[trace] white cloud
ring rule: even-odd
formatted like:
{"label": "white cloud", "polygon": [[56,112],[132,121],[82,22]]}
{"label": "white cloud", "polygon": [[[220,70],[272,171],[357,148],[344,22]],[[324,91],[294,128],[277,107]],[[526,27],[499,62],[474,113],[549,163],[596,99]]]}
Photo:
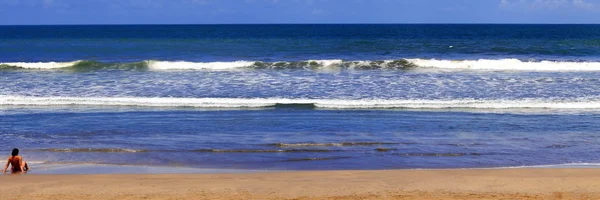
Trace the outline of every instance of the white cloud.
{"label": "white cloud", "polygon": [[500,0],[499,6],[503,8],[521,9],[532,10],[551,10],[567,8],[582,9],[591,9],[595,7],[595,5],[584,0]]}
{"label": "white cloud", "polygon": [[569,0],[536,0],[530,5],[534,8],[553,9],[555,9],[567,6],[569,5]]}
{"label": "white cloud", "polygon": [[586,2],[585,0],[573,0],[573,4],[575,7],[587,9],[594,9],[594,4]]}

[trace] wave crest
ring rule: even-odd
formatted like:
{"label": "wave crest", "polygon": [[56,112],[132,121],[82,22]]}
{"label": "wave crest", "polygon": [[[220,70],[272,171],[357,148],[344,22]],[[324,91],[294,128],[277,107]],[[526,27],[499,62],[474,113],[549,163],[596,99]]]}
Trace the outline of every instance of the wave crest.
{"label": "wave crest", "polygon": [[85,152],[104,153],[132,153],[149,152],[149,150],[135,149],[114,148],[52,148],[48,149],[43,149],[35,150],[33,151],[50,152],[62,152],[77,153],[81,152],[81,153]]}
{"label": "wave crest", "polygon": [[146,70],[159,71],[182,70],[217,70],[270,69],[293,69],[316,70],[336,69],[367,70],[381,69],[392,70],[427,69],[460,70],[482,70],[505,71],[600,71],[600,62],[547,61],[523,61],[516,59],[503,59],[455,60],[417,59],[379,60],[355,61],[333,60],[320,60],[269,62],[253,61],[211,62],[167,61],[159,61],[151,60],[138,62],[124,63],[106,63],[94,61],[50,62],[40,62],[30,63],[22,62],[0,63],[0,70],[28,70],[32,69],[45,70],[60,70],[81,71],[106,70]]}
{"label": "wave crest", "polygon": [[398,60],[361,61],[325,60],[289,61],[276,62],[248,61],[216,62],[199,62],[177,61],[161,61],[151,60],[139,62],[125,63],[105,63],[94,61],[53,62],[42,62],[28,63],[24,62],[0,63],[0,69],[9,70],[27,69],[50,70],[68,70],[79,71],[107,69],[128,70],[152,70],[157,71],[180,70],[225,70],[248,69],[320,69],[333,68],[356,69],[407,69],[415,66],[405,59]]}
{"label": "wave crest", "polygon": [[[290,104],[290,108],[294,108],[298,105],[311,105],[315,108],[342,109],[455,109],[453,108],[462,109],[600,109],[600,99],[577,99],[571,100],[549,99],[492,100],[484,99],[462,99],[440,100],[415,99],[407,100],[381,99],[364,99],[360,100],[342,99],[295,99],[273,98],[165,98],[133,97],[40,97],[18,96],[0,96],[0,106],[129,106],[152,107],[184,107],[207,108],[284,108]],[[348,143],[343,145],[361,145]]]}
{"label": "wave crest", "polygon": [[159,150],[137,149],[115,148],[50,148],[48,149],[37,149],[31,151],[44,152],[67,153],[135,153],[158,152],[187,152],[210,153],[302,153],[300,152],[309,153],[334,152],[341,151],[342,150],[316,149],[207,149],[185,150]]}
{"label": "wave crest", "polygon": [[83,61],[74,61],[72,62],[16,62],[0,63],[0,69],[52,69],[58,69],[72,67]]}
{"label": "wave crest", "polygon": [[523,61],[516,59],[503,59],[493,60],[489,59],[469,60],[461,60],[457,61],[451,60],[421,59],[407,59],[407,61],[417,66],[425,68],[452,69],[475,70],[492,70],[503,71],[507,70],[516,71],[600,71],[600,62],[582,62],[560,61]]}
{"label": "wave crest", "polygon": [[401,143],[389,142],[341,142],[339,143],[278,143],[268,144],[269,146],[286,147],[305,147],[324,146],[365,146],[386,145],[394,145],[399,144]]}
{"label": "wave crest", "polygon": [[400,154],[395,154],[400,156],[417,157],[450,157],[469,156],[480,156],[484,154],[476,153],[398,153]]}

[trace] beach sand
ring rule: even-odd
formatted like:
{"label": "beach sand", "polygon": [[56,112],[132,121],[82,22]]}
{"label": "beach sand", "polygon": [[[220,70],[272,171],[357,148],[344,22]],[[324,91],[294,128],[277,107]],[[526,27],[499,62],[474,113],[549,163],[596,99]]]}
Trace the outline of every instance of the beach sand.
{"label": "beach sand", "polygon": [[287,199],[418,199],[539,199],[600,199],[600,169],[568,168],[543,168],[537,169],[527,168],[525,169],[473,169],[441,170],[392,170],[370,171],[309,171],[220,174],[134,174],[56,175],[34,174],[1,176],[0,199],[49,199],[53,200],[78,199]]}

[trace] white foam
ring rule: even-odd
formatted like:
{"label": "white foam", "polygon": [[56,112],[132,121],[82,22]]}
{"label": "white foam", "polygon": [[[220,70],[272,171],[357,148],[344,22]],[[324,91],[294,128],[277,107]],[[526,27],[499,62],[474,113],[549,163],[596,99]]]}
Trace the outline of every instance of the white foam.
{"label": "white foam", "polygon": [[317,107],[334,108],[348,109],[349,108],[401,108],[424,109],[437,109],[454,108],[477,109],[520,109],[524,108],[533,109],[585,109],[592,108],[596,109],[600,108],[600,101],[563,101],[541,100],[485,100],[461,99],[459,100],[355,100],[345,101],[327,100],[314,102]]}
{"label": "white foam", "polygon": [[273,106],[277,104],[312,104],[320,108],[345,109],[363,109],[367,108],[374,109],[396,108],[417,109],[451,109],[455,108],[470,109],[600,109],[600,99],[584,100],[562,100],[540,99],[506,100],[488,100],[466,99],[442,100],[424,100],[420,99],[408,100],[393,100],[377,99],[355,100],[333,99],[296,99],[274,98],[159,98],[137,97],[37,97],[15,96],[0,96],[0,106],[64,106],[71,105],[94,106],[133,106],[156,107],[186,107],[209,108],[256,108]]}
{"label": "white foam", "polygon": [[310,60],[308,61],[309,63],[312,62],[318,63],[320,66],[329,67],[334,66],[338,66],[343,63],[343,60],[337,59],[333,59],[331,60]]}
{"label": "white foam", "polygon": [[600,168],[600,163],[565,163],[563,164],[555,164],[541,165],[519,166],[503,167],[491,168],[494,169],[500,169],[529,168]]}
{"label": "white foam", "polygon": [[253,61],[245,61],[223,62],[197,62],[175,61],[147,61],[150,70],[223,70],[236,69],[243,68],[251,66],[256,62]]}
{"label": "white foam", "polygon": [[503,59],[493,60],[489,59],[469,60],[447,60],[425,59],[408,59],[406,60],[420,67],[429,68],[452,69],[490,70],[513,71],[600,71],[600,62],[583,62],[549,61],[541,61],[537,62],[529,61],[521,61],[517,59]]}
{"label": "white foam", "polygon": [[70,67],[76,64],[81,61],[73,61],[71,62],[14,62],[0,63],[0,65],[6,65],[19,67],[27,69],[57,69]]}
{"label": "white foam", "polygon": [[19,105],[42,106],[56,106],[73,105],[96,106],[135,106],[158,107],[195,107],[218,108],[256,107],[263,107],[275,104],[268,102],[263,102],[257,99],[231,99],[209,98],[156,98],[134,97],[50,97],[35,97],[13,96],[0,96],[0,105]]}
{"label": "white foam", "polygon": [[[413,64],[418,68],[430,68],[456,70],[484,70],[507,71],[600,71],[600,62],[579,62],[557,61],[524,61],[509,58],[505,59],[454,60],[421,59],[417,58],[413,59],[405,59],[409,62]],[[213,62],[166,61],[160,61],[151,60],[145,61],[149,69],[158,71],[175,70],[233,70],[253,67],[257,61],[249,61]],[[309,60],[305,62],[309,63],[306,67],[314,68],[311,64],[316,63],[319,69],[328,69],[346,66],[351,69],[374,65],[380,65],[385,69],[387,65],[396,60],[374,61],[345,61],[338,59],[331,60]],[[15,66],[27,69],[57,69],[70,67],[82,61],[73,61],[71,62],[14,62],[0,63],[0,65],[4,65]],[[277,64],[282,62],[273,62]]]}
{"label": "white foam", "polygon": [[[246,68],[253,66],[257,61],[244,61],[222,62],[198,62],[176,61],[146,61],[150,70],[228,70]],[[322,67],[327,67],[338,66],[344,61],[340,60],[310,60],[306,62],[312,63],[316,63]]]}

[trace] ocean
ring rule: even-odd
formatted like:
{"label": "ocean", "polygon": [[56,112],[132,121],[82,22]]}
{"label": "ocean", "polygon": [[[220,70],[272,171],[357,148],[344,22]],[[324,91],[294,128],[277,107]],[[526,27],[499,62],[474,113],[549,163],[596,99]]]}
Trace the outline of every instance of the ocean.
{"label": "ocean", "polygon": [[138,25],[0,26],[0,154],[9,155],[11,148],[21,148],[23,157],[36,169],[51,165],[90,165],[172,167],[200,169],[245,170],[402,169],[477,168],[578,165],[600,165],[600,25],[527,25],[391,24],[305,25]]}

